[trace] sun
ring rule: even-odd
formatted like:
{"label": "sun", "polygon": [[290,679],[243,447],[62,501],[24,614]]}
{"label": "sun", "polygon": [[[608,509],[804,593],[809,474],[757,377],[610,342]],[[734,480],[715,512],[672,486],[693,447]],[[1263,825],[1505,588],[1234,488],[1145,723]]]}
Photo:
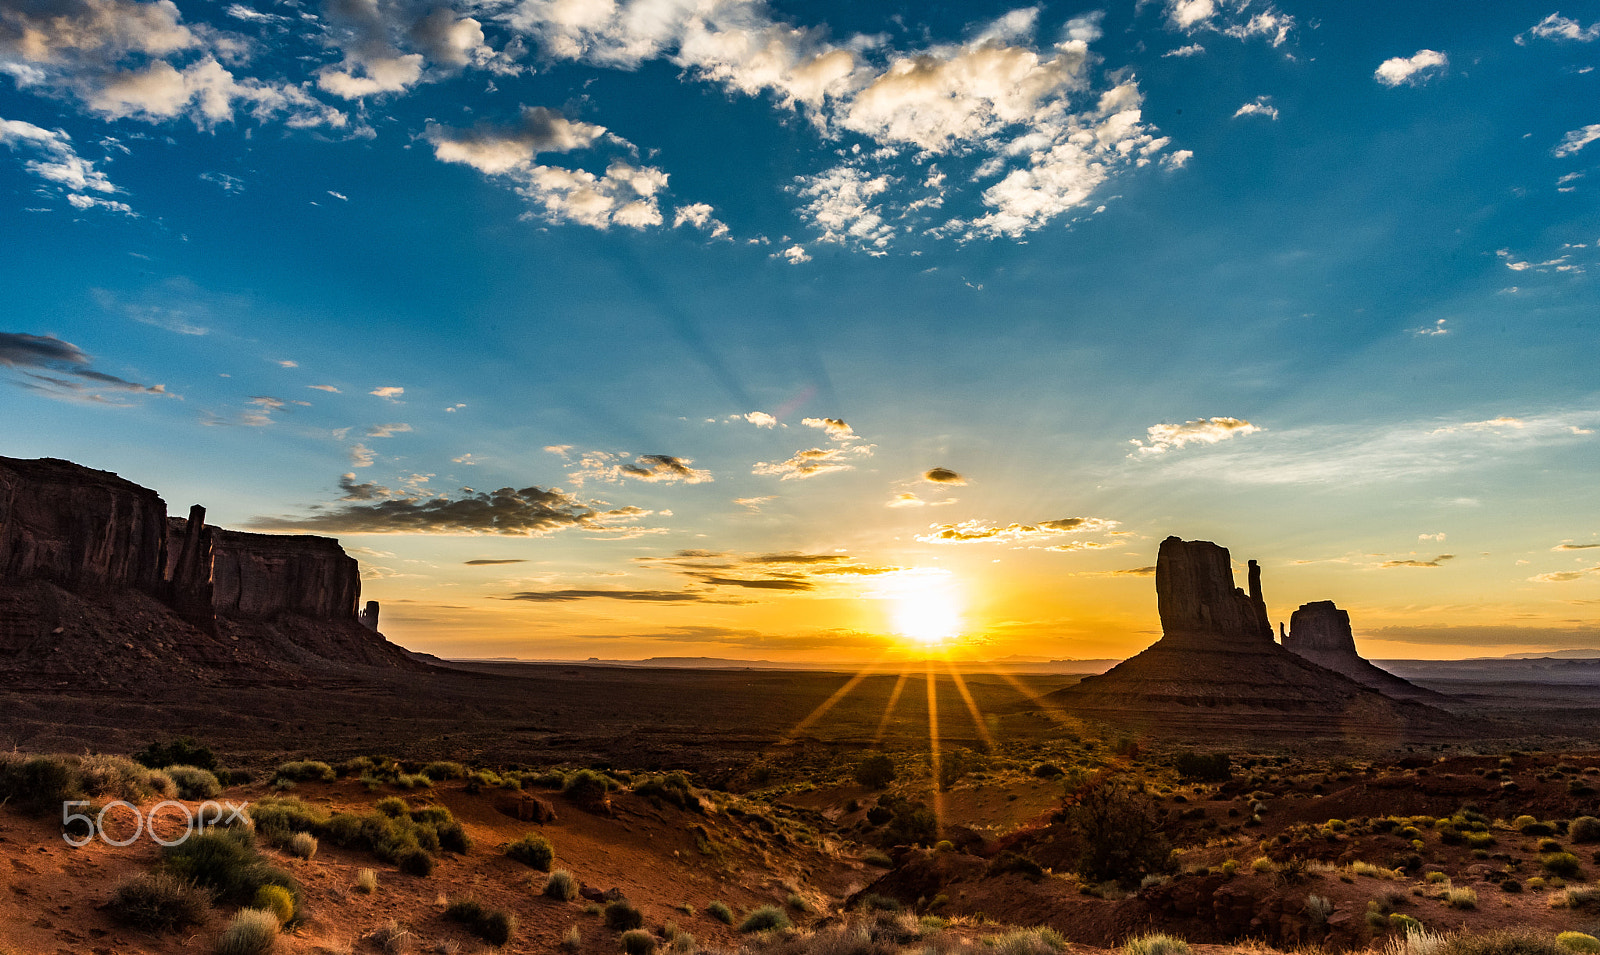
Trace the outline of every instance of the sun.
{"label": "sun", "polygon": [[941,576],[908,579],[892,598],[891,619],[895,632],[913,642],[928,647],[942,645],[960,635],[963,624],[960,605],[951,581]]}

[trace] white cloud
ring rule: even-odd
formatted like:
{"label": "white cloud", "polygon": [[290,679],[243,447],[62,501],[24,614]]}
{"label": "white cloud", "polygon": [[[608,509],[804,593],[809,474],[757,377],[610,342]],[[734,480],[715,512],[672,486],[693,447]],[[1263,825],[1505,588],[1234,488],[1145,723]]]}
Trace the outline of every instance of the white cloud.
{"label": "white cloud", "polygon": [[779,422],[773,415],[759,411],[755,411],[741,415],[735,415],[734,419],[741,419],[757,427],[769,429],[775,428]]}
{"label": "white cloud", "polygon": [[1600,37],[1600,22],[1596,22],[1587,27],[1582,27],[1579,21],[1563,17],[1557,12],[1547,16],[1524,33],[1515,37],[1515,42],[1524,46],[1530,38],[1558,41],[1591,42]]}
{"label": "white cloud", "polygon": [[389,423],[371,426],[365,433],[365,437],[378,438],[387,438],[399,433],[409,433],[414,429],[407,423]]}
{"label": "white cloud", "polygon": [[1423,48],[1410,57],[1394,57],[1383,62],[1374,72],[1375,80],[1392,88],[1404,84],[1415,85],[1439,74],[1448,67],[1448,56],[1444,53]]}
{"label": "white cloud", "polygon": [[613,483],[622,483],[626,480],[635,480],[650,483],[675,483],[696,484],[713,482],[714,478],[709,470],[691,468],[692,460],[671,455],[655,454],[638,455],[631,460],[629,454],[592,451],[580,454],[577,470],[568,474],[569,480],[580,487],[592,478]]}
{"label": "white cloud", "polygon": [[[29,156],[22,163],[26,171],[63,191],[68,202],[80,210],[98,207],[131,215],[131,210],[125,203],[105,198],[105,194],[112,194],[120,191],[93,162],[78,155],[68,134],[63,129],[49,130],[24,121],[0,119],[0,142],[11,152]],[[101,193],[94,197],[88,193]]]}
{"label": "white cloud", "polygon": [[588,148],[607,133],[605,127],[580,121],[569,120],[561,112],[537,106],[523,106],[518,124],[509,127],[481,124],[464,130],[452,129],[433,122],[426,126],[423,136],[434,148],[437,159],[446,162],[467,164],[487,175],[501,175],[519,172],[526,174],[534,168],[534,158],[541,153],[561,153]]}
{"label": "white cloud", "polygon": [[375,462],[376,452],[359,443],[349,448],[350,461],[353,467],[360,468],[371,466]]}
{"label": "white cloud", "polygon": [[1559,158],[1574,155],[1588,145],[1600,138],[1600,124],[1592,124],[1566,132],[1562,141],[1552,150],[1552,154]]}
{"label": "white cloud", "polygon": [[[1171,28],[1188,33],[1211,30],[1242,40],[1258,37],[1266,37],[1274,48],[1285,43],[1296,24],[1295,19],[1271,6],[1254,6],[1251,0],[1164,0],[1168,23]],[[1167,55],[1190,55],[1181,52]]]}
{"label": "white cloud", "polygon": [[848,423],[838,418],[826,418],[808,417],[801,420],[802,425],[823,431],[830,440],[841,443],[848,443],[858,440],[859,437]]}
{"label": "white cloud", "polygon": [[405,391],[404,387],[398,386],[381,386],[368,393],[375,396],[393,401],[399,398]]}
{"label": "white cloud", "polygon": [[917,494],[910,492],[900,492],[885,505],[892,508],[921,507],[926,506],[927,502],[920,498]]}
{"label": "white cloud", "polygon": [[1132,440],[1141,455],[1160,454],[1192,444],[1212,445],[1239,436],[1247,435],[1265,430],[1245,420],[1229,417],[1215,417],[1207,419],[1198,419],[1178,424],[1157,424],[1147,428],[1148,442],[1143,443],[1136,439]]}
{"label": "white cloud", "polygon": [[335,394],[341,393],[340,389],[335,386],[329,385],[309,385],[308,388]]}
{"label": "white cloud", "polygon": [[[1034,545],[1069,534],[1105,532],[1118,526],[1118,521],[1092,517],[1074,517],[1028,524],[1016,523],[1000,526],[977,520],[930,525],[930,533],[915,536],[917,540],[924,543],[955,544],[978,543],[1018,543]],[[1091,546],[1077,542],[1077,546],[1059,545],[1051,549],[1078,550]]]}
{"label": "white cloud", "polygon": [[1193,158],[1194,154],[1192,150],[1177,150],[1162,157],[1161,166],[1174,170],[1183,168]]}
{"label": "white cloud", "polygon": [[806,479],[826,474],[855,469],[852,458],[872,455],[873,445],[855,445],[857,446],[801,450],[789,459],[781,462],[759,462],[751,469],[754,475],[777,476],[782,480]]}
{"label": "white cloud", "polygon": [[870,177],[855,165],[844,164],[815,175],[798,177],[797,193],[810,201],[801,210],[801,215],[821,232],[820,241],[884,248],[893,236],[895,230],[885,222],[874,200],[888,190],[892,180],[887,176]]}
{"label": "white cloud", "polygon": [[800,244],[795,244],[779,252],[773,253],[773,257],[782,257],[790,263],[796,265],[811,261],[812,258]]}
{"label": "white cloud", "polygon": [[1451,330],[1447,326],[1447,319],[1438,319],[1433,325],[1420,327],[1412,330],[1414,334],[1420,336],[1436,336],[1449,334]]}
{"label": "white cloud", "polygon": [[673,229],[687,224],[706,232],[713,238],[725,236],[729,230],[728,226],[713,216],[714,208],[708,203],[692,203],[676,207],[674,211]]}
{"label": "white cloud", "polygon": [[1235,118],[1249,116],[1263,116],[1271,120],[1279,120],[1279,110],[1271,104],[1271,96],[1258,96],[1255,100],[1241,105],[1232,116]]}
{"label": "white cloud", "polygon": [[1205,53],[1205,49],[1200,43],[1191,43],[1171,50],[1163,54],[1163,57],[1191,57]]}

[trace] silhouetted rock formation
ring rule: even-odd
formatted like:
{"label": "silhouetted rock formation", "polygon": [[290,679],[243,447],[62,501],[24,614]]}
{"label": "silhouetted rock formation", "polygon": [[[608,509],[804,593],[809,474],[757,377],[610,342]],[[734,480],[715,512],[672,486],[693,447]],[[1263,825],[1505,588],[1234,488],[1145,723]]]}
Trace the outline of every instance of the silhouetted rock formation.
{"label": "silhouetted rock formation", "polygon": [[424,665],[357,620],[359,565],[331,538],[243,533],[205,525],[205,508],[193,506],[188,519],[166,517],[166,503],[154,492],[112,474],[53,459],[23,460],[0,457],[0,669],[113,679],[133,670],[161,669],[196,676],[237,665],[263,671],[306,671],[345,666],[420,667]]}
{"label": "silhouetted rock formation", "polygon": [[1295,654],[1394,698],[1411,700],[1437,706],[1449,706],[1449,698],[1411,683],[1376,666],[1360,656],[1356,648],[1348,612],[1338,608],[1332,600],[1304,603],[1291,615],[1289,629],[1283,638],[1283,646]]}
{"label": "silhouetted rock formation", "polygon": [[1249,561],[1248,592],[1235,587],[1229,551],[1213,543],[1168,537],[1160,546],[1156,570],[1157,595],[1164,636],[1148,649],[1104,673],[1048,695],[1044,700],[1076,714],[1107,720],[1164,736],[1212,737],[1229,734],[1340,737],[1365,743],[1380,743],[1414,735],[1451,736],[1462,730],[1445,712],[1407,699],[1395,699],[1283,648],[1274,640],[1257,563]]}
{"label": "silhouetted rock formation", "polygon": [[368,600],[365,605],[364,609],[358,612],[357,619],[361,624],[371,630],[377,631],[379,626],[380,604],[375,600]]}

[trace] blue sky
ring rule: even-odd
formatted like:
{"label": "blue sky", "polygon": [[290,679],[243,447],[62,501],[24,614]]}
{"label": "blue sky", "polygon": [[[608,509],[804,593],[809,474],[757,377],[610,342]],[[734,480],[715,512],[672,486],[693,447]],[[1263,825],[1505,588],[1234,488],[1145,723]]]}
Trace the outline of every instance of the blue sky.
{"label": "blue sky", "polygon": [[1084,657],[1133,653],[1155,635],[1149,564],[1165,535],[1211,538],[1263,561],[1275,619],[1310,599],[1349,607],[1363,648],[1378,656],[1441,656],[1600,644],[1600,511],[1592,491],[1600,413],[1596,311],[1599,10],[1512,3],[1443,14],[1434,6],[1167,0],[1105,6],[763,4],[738,0],[186,3],[106,0],[0,0],[0,278],[8,300],[0,330],[0,454],[67,457],[157,487],[175,511],[200,501],[226,526],[336,534],[358,555],[394,637],[421,650],[468,655],[864,658],[939,638],[968,656]]}

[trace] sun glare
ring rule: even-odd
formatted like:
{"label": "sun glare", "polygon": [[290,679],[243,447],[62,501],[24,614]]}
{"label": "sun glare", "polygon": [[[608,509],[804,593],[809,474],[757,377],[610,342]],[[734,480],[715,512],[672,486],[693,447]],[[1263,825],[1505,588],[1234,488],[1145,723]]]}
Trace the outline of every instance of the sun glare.
{"label": "sun glare", "polygon": [[963,624],[960,605],[952,582],[946,574],[909,577],[902,581],[892,597],[891,623],[895,632],[913,642],[928,647],[942,645],[959,635]]}

